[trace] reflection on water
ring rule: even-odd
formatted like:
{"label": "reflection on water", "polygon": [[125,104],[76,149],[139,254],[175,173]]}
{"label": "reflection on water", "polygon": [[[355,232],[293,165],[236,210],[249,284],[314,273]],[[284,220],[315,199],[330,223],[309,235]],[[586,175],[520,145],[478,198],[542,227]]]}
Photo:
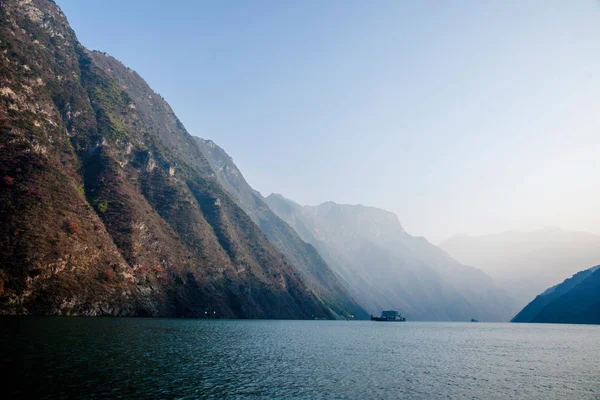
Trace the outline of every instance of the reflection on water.
{"label": "reflection on water", "polygon": [[390,323],[331,321],[265,321],[28,317],[2,317],[0,321],[2,345],[0,363],[2,376],[9,379],[2,392],[13,398],[31,394],[44,398],[72,397],[97,398],[143,397],[166,398],[321,398],[325,399],[406,398],[497,398],[600,399],[600,326],[505,324],[435,323]]}

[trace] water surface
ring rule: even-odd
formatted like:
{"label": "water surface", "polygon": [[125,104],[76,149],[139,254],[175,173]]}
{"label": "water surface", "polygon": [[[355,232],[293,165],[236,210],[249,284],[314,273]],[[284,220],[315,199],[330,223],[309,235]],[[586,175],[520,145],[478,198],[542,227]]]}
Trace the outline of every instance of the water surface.
{"label": "water surface", "polygon": [[600,327],[581,325],[454,323],[390,323],[331,321],[271,321],[37,317],[0,318],[2,344],[0,362],[1,374],[9,379],[2,392],[12,398],[32,394],[40,398],[227,398],[394,399],[398,398],[421,399],[600,399]]}

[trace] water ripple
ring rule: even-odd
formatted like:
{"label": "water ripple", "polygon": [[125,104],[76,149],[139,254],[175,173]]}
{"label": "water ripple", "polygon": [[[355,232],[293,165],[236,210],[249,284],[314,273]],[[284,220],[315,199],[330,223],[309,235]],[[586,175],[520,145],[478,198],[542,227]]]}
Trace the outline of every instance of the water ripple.
{"label": "water ripple", "polygon": [[64,398],[176,398],[180,399],[213,398],[251,399],[268,398],[311,399],[397,399],[600,399],[600,326],[505,324],[415,323],[384,324],[367,322],[190,320],[162,319],[64,318],[28,318],[0,318],[2,343],[0,367],[10,383],[3,391],[11,397]]}

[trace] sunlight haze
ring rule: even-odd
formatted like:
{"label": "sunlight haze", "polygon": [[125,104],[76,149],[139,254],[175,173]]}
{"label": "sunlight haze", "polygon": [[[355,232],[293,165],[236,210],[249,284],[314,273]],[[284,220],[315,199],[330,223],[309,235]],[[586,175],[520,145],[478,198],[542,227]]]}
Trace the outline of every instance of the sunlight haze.
{"label": "sunlight haze", "polygon": [[0,361],[6,398],[117,398],[412,399],[600,399],[600,339],[600,0],[327,0],[155,1],[151,0],[0,0]]}
{"label": "sunlight haze", "polygon": [[315,205],[327,201],[375,206],[395,212],[406,230],[437,243],[457,233],[482,234],[514,230],[532,230],[552,226],[598,233],[600,194],[598,156],[600,149],[600,50],[600,4],[595,0],[565,1],[408,2],[382,1],[370,6],[364,2],[284,2],[264,1],[256,3],[180,2],[168,5],[157,1],[94,1],[58,0],[81,41],[86,47],[108,52],[144,77],[169,103],[192,135],[212,139],[232,156],[250,184],[263,194],[280,193],[302,204]]}

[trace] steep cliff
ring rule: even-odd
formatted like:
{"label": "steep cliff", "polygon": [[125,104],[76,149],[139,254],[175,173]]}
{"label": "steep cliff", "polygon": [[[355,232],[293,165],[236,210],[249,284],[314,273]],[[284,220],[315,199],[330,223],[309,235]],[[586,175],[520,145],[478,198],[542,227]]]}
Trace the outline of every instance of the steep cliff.
{"label": "steep cliff", "polygon": [[[91,315],[203,316],[211,311],[215,316],[281,318],[330,318],[330,311],[251,220],[220,186],[195,142],[162,98],[150,90],[139,76],[105,54],[87,51],[77,40],[62,11],[52,2],[44,0],[9,0],[0,2],[0,307],[1,313]],[[111,64],[126,71],[135,78],[126,82],[111,71]]]}

